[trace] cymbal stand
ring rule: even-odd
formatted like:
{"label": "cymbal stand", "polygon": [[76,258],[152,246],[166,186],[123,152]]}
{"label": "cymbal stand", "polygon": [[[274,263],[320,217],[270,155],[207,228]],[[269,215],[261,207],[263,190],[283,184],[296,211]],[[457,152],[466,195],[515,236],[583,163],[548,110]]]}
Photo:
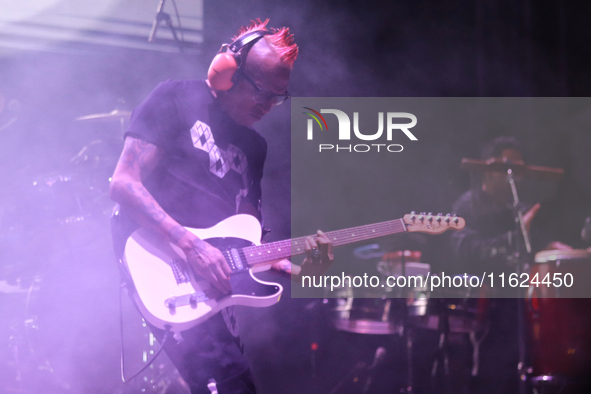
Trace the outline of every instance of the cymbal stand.
{"label": "cymbal stand", "polygon": [[[524,294],[518,294],[517,311],[518,349],[518,365],[517,365],[519,380],[519,394],[527,394],[527,374],[526,357],[527,351],[526,347],[525,322],[525,314],[524,305],[522,301]],[[522,234],[526,251],[528,255],[532,253],[530,238],[524,222],[522,210],[518,207],[520,202],[516,187],[512,169],[510,167],[507,171],[507,180],[511,188],[513,200],[513,209],[517,232]],[[515,237],[516,239],[515,243],[514,262],[516,273],[519,278],[524,269],[523,260],[520,255],[520,250],[519,237]],[[517,291],[522,293],[519,287]]]}
{"label": "cymbal stand", "polygon": [[404,336],[406,344],[407,368],[406,385],[405,392],[412,394],[413,392],[414,379],[413,362],[413,335],[413,331],[408,323],[408,319],[405,315],[404,328]]}
{"label": "cymbal stand", "polygon": [[[449,373],[449,359],[448,346],[449,348],[448,340],[450,331],[447,307],[443,299],[436,300],[441,304],[439,308],[438,325],[438,332],[439,336],[438,347],[435,353],[431,374],[432,383],[435,387],[437,377],[442,376],[445,389],[444,392],[447,392]],[[433,390],[433,392],[441,392],[440,386],[438,389]],[[442,374],[438,373],[441,369]]]}
{"label": "cymbal stand", "polygon": [[[404,310],[405,312],[403,318],[403,336],[406,346],[407,369],[406,374],[406,387],[404,388],[404,392],[411,394],[413,393],[414,380],[413,361],[413,331],[409,321],[408,298],[408,293],[404,299],[405,306]],[[404,251],[401,256],[401,275],[406,278],[406,260]]]}

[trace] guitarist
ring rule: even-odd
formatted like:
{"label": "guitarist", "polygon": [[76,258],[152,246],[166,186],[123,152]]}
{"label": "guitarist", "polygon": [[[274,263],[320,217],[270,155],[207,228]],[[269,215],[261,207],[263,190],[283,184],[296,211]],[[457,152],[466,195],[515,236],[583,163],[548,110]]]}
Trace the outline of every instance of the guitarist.
{"label": "guitarist", "polygon": [[[251,127],[273,108],[290,98],[287,87],[298,49],[288,28],[267,29],[267,21],[256,20],[248,28],[242,28],[229,46],[223,46],[210,67],[207,80],[166,81],[160,84],[134,111],[125,138],[124,148],[112,178],[110,196],[120,207],[113,220],[114,245],[117,256],[122,257],[125,239],[138,227],[143,226],[157,233],[183,250],[191,267],[220,291],[227,293],[231,291],[228,275],[232,272],[220,251],[183,227],[207,228],[237,213],[251,214],[261,220],[261,181],[267,147],[266,140]],[[239,339],[232,308],[227,308],[199,325],[165,341],[164,349],[190,387],[192,394],[210,393],[207,386],[212,378],[216,381],[219,394],[236,393],[255,393],[255,388],[249,366]],[[332,261],[332,245],[320,230],[316,238],[309,237],[306,242],[307,254],[301,268],[305,275],[323,273]],[[151,327],[156,337],[162,341],[164,331]],[[284,261],[274,265],[289,272],[289,263]]]}

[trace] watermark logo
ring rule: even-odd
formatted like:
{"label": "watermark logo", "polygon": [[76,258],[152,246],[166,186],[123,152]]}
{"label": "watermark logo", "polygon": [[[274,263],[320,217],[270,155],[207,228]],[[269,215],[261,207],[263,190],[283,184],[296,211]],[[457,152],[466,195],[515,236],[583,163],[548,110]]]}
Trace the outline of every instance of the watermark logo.
{"label": "watermark logo", "polygon": [[[302,112],[310,117],[307,121],[307,140],[314,140],[314,132],[315,124],[317,124],[321,131],[328,130],[328,126],[326,121],[322,114],[332,114],[336,116],[338,123],[338,141],[345,141],[357,140],[366,141],[377,141],[383,138],[385,130],[386,141],[391,142],[396,132],[401,131],[410,141],[418,141],[417,137],[409,130],[417,125],[417,119],[415,115],[405,112],[378,112],[378,128],[376,132],[370,133],[364,133],[360,130],[359,123],[359,112],[353,112],[353,127],[351,127],[351,119],[345,112],[337,109],[321,109],[318,111],[308,107],[302,107],[310,112]],[[339,144],[324,144],[319,144],[319,152],[328,151],[368,152],[372,150],[378,151],[399,152],[403,151],[403,146],[399,144],[374,143],[370,144],[351,144],[347,145]],[[407,122],[400,121],[406,119]]]}

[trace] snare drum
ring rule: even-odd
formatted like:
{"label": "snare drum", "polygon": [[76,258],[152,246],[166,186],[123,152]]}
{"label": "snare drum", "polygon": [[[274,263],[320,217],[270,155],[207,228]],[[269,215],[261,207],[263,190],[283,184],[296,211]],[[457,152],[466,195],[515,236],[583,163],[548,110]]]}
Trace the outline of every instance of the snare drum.
{"label": "snare drum", "polygon": [[430,298],[424,315],[416,317],[412,319],[413,324],[418,327],[432,330],[436,330],[440,329],[440,317],[446,316],[449,327],[449,332],[458,333],[469,333],[482,331],[486,326],[488,319],[489,300],[485,298]]}
{"label": "snare drum", "polygon": [[337,298],[333,301],[331,310],[335,328],[342,331],[364,334],[403,334],[405,320],[410,316],[419,316],[425,313],[428,299],[426,289],[418,287],[410,288],[399,288],[387,285],[387,278],[397,278],[401,276],[426,276],[430,270],[430,266],[419,262],[421,253],[414,251],[399,251],[386,253],[377,265],[377,270],[381,274],[383,287],[381,285],[374,289],[363,289],[341,288]]}
{"label": "snare drum", "polygon": [[418,327],[433,330],[440,330],[440,318],[443,317],[447,318],[449,332],[458,333],[464,333],[479,332],[486,328],[488,322],[489,300],[484,297],[486,293],[486,289],[467,287],[462,287],[458,288],[439,288],[434,292],[429,294],[429,298],[425,313],[421,316],[412,319],[413,324]]}

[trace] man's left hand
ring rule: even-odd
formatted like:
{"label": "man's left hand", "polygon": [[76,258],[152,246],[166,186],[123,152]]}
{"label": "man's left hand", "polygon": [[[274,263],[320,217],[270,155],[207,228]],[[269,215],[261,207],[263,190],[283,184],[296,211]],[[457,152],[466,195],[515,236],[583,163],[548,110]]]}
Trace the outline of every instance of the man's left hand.
{"label": "man's left hand", "polygon": [[297,280],[302,275],[310,276],[323,275],[334,261],[333,248],[332,243],[322,231],[318,230],[316,238],[310,236],[305,239],[306,256],[301,266],[292,263],[288,260],[282,260],[271,265],[273,268],[278,271],[290,274],[293,280]]}
{"label": "man's left hand", "polygon": [[306,238],[306,256],[301,266],[299,276],[305,275],[308,276],[322,275],[326,272],[334,260],[333,247],[332,243],[323,231],[317,230],[317,237],[310,236]]}

